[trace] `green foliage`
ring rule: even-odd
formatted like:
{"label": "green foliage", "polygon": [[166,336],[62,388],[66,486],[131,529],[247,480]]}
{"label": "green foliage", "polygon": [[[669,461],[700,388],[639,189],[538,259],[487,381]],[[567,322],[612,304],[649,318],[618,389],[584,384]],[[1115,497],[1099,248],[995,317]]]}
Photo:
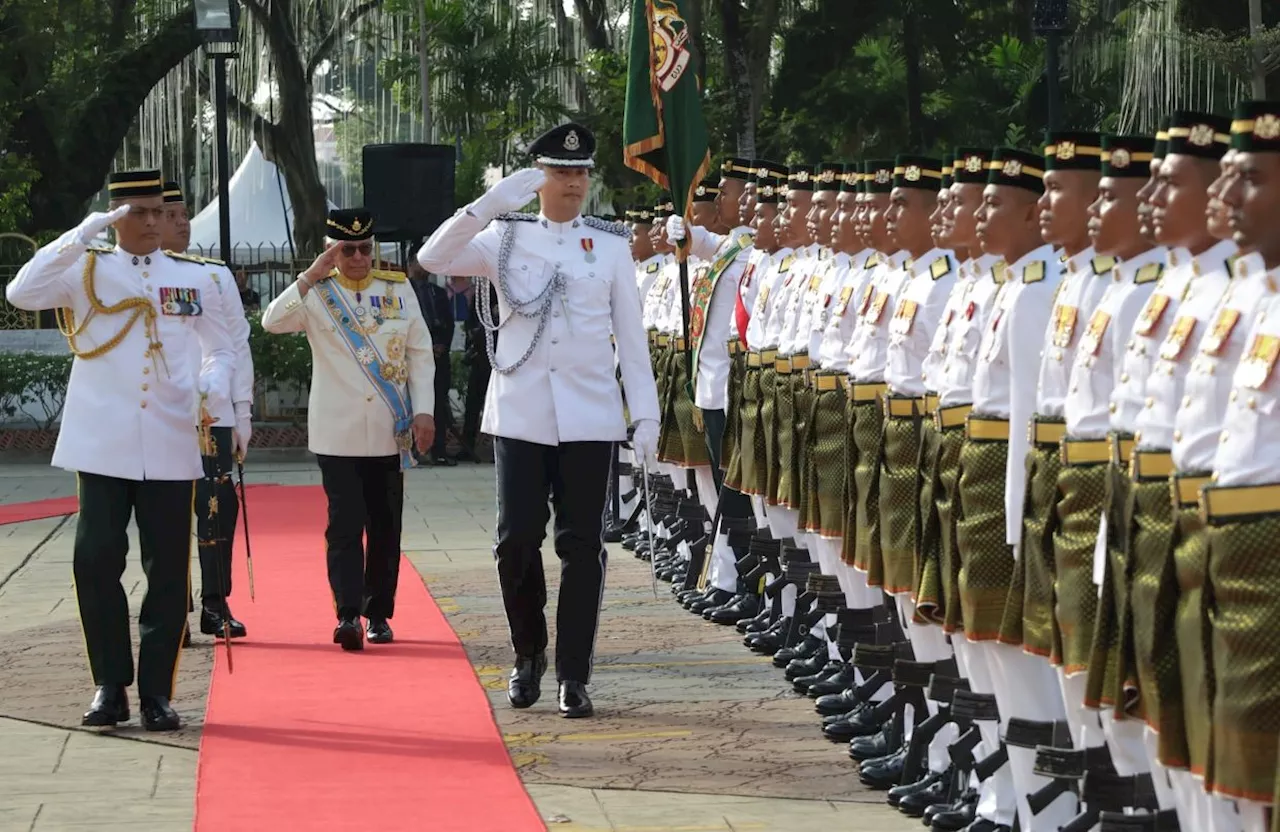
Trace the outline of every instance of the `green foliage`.
{"label": "green foliage", "polygon": [[[621,148],[623,142],[622,129],[624,121],[627,75],[627,61],[623,55],[612,51],[595,50],[588,52],[582,64],[582,71],[592,108],[577,117],[594,132],[600,147]],[[642,175],[625,166],[620,152],[598,154],[595,174],[603,182],[607,195],[616,206],[655,205],[660,195],[658,188]]]}
{"label": "green foliage", "polygon": [[292,392],[295,396],[294,407],[305,401],[311,380],[312,363],[310,346],[305,334],[295,333],[279,335],[268,333],[261,326],[261,312],[252,312],[247,315],[250,326],[250,350],[254,364],[255,386],[255,398],[260,398],[268,393]]}
{"label": "green foliage", "polygon": [[[26,409],[28,417],[38,429],[48,430],[57,422],[63,410],[73,358],[70,354],[51,354],[31,352],[10,353],[0,352],[0,419],[11,421]],[[33,410],[40,415],[30,415]]]}

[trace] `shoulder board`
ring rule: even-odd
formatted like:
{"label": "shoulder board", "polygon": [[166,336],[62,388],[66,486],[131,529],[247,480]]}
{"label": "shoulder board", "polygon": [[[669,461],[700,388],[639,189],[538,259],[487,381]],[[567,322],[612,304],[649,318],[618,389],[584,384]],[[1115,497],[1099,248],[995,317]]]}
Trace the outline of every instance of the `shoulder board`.
{"label": "shoulder board", "polygon": [[511,212],[498,215],[494,220],[505,221],[512,221],[533,222],[537,220],[537,216],[532,214],[516,212]]}
{"label": "shoulder board", "polygon": [[621,223],[607,221],[594,217],[583,217],[583,224],[591,228],[615,235],[621,237],[629,237],[631,232]]}
{"label": "shoulder board", "polygon": [[1008,281],[1010,269],[1008,265],[1001,260],[991,266],[991,273],[996,284],[1002,284]]}
{"label": "shoulder board", "polygon": [[1227,258],[1224,262],[1228,276],[1232,277],[1236,276],[1236,263],[1241,257],[1240,253],[1236,253]]}
{"label": "shoulder board", "polygon": [[750,247],[754,245],[754,238],[751,234],[743,233],[737,238],[737,244],[742,248]]}
{"label": "shoulder board", "polygon": [[660,267],[659,263],[655,262],[647,266],[646,272],[651,274],[657,272]]}
{"label": "shoulder board", "polygon": [[1135,277],[1135,284],[1142,285],[1158,279],[1161,275],[1163,271],[1163,265],[1159,263],[1151,263],[1139,269]]}
{"label": "shoulder board", "polygon": [[864,269],[870,269],[878,266],[882,262],[880,253],[876,252],[871,255],[864,264]]}
{"label": "shoulder board", "polygon": [[1022,274],[1023,284],[1030,284],[1042,281],[1045,276],[1045,263],[1042,261],[1034,261],[1025,266]]}
{"label": "shoulder board", "polygon": [[1067,254],[1064,249],[1059,255],[1059,262],[1065,265],[1069,259]]}
{"label": "shoulder board", "polygon": [[226,262],[218,259],[201,257],[201,261],[206,264],[210,265],[221,266],[226,266]]}
{"label": "shoulder board", "polygon": [[949,256],[943,255],[935,260],[930,267],[930,274],[933,279],[937,280],[950,273],[952,268]]}
{"label": "shoulder board", "polygon": [[166,250],[164,253],[172,259],[185,262],[188,262],[200,265],[204,265],[207,261],[200,257]]}
{"label": "shoulder board", "polygon": [[86,247],[88,251],[100,254],[110,254],[114,252],[114,248],[109,247],[91,246]]}
{"label": "shoulder board", "polygon": [[1115,257],[1103,256],[1099,256],[1092,259],[1092,267],[1095,275],[1100,276],[1109,273],[1114,269],[1116,262]]}
{"label": "shoulder board", "polygon": [[383,269],[375,269],[370,272],[370,276],[390,282],[405,282],[407,279],[407,274],[403,272],[399,271]]}
{"label": "shoulder board", "polygon": [[788,271],[794,263],[795,255],[787,255],[781,262],[779,269],[780,273]]}

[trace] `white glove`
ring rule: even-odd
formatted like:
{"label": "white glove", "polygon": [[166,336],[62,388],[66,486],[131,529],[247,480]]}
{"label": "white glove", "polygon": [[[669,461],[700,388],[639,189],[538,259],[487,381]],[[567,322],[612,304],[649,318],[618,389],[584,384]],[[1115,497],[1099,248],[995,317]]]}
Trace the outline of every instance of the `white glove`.
{"label": "white glove", "polygon": [[483,220],[491,220],[499,215],[524,207],[536,197],[538,190],[546,183],[546,173],[537,169],[522,169],[501,180],[468,207],[469,212]]}
{"label": "white glove", "polygon": [[248,402],[239,402],[234,405],[236,423],[233,433],[236,454],[242,459],[246,456],[252,435],[251,410]]}
{"label": "white glove", "polygon": [[673,245],[677,244],[685,238],[686,234],[685,222],[683,216],[673,215],[667,218],[666,227],[667,242]]}
{"label": "white glove", "polygon": [[655,462],[658,447],[659,433],[659,423],[655,420],[646,419],[635,422],[632,444],[634,454],[641,460],[650,464]]}
{"label": "white glove", "polygon": [[106,229],[129,213],[131,209],[130,205],[126,204],[118,207],[108,213],[94,212],[87,216],[76,229],[76,238],[81,245],[88,245]]}

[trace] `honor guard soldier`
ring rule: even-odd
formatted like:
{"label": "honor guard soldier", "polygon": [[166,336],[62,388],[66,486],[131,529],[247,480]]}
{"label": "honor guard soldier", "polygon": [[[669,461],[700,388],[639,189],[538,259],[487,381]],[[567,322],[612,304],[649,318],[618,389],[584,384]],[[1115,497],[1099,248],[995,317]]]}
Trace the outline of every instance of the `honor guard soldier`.
{"label": "honor guard soldier", "polygon": [[[189,213],[179,183],[167,182],[164,186],[166,221],[162,245],[170,256],[186,257],[204,266],[220,295],[227,320],[226,324],[236,355],[230,398],[208,414],[215,421],[207,428],[210,439],[209,447],[203,449],[204,477],[196,482],[197,539],[201,574],[201,600],[200,631],[209,636],[238,638],[246,636],[245,626],[231,615],[227,599],[231,592],[232,553],[239,508],[239,503],[232,477],[234,457],[244,458],[252,434],[251,417],[254,383],[254,372],[249,343],[250,331],[236,282],[229,269],[220,261],[185,255],[190,241]],[[191,359],[198,371],[202,357],[198,350],[192,350]],[[189,643],[189,633],[183,637]]]}
{"label": "honor guard soldier", "polygon": [[[1208,528],[1208,547],[1204,565],[1204,604],[1210,611],[1203,643],[1211,664],[1207,669],[1211,718],[1204,786],[1216,795],[1235,798],[1244,832],[1267,829],[1265,817],[1276,780],[1278,731],[1275,715],[1280,707],[1280,658],[1270,643],[1280,621],[1279,574],[1274,551],[1280,507],[1277,467],[1280,457],[1276,372],[1280,351],[1280,307],[1275,298],[1275,276],[1280,265],[1280,241],[1274,233],[1280,165],[1280,101],[1250,101],[1236,108],[1232,129],[1236,173],[1222,197],[1231,209],[1231,224],[1241,250],[1261,256],[1268,296],[1261,305],[1239,310],[1234,297],[1224,303],[1214,327],[1207,332],[1197,360],[1219,361],[1219,375],[1231,374],[1211,482],[1201,487],[1200,513]],[[1188,395],[1205,391],[1203,382],[1192,389],[1195,367],[1187,381]],[[1247,330],[1239,345],[1229,343],[1236,328]],[[1238,355],[1233,373],[1228,361]],[[1179,571],[1192,564],[1179,560]]]}
{"label": "honor guard soldier", "polygon": [[373,269],[373,216],[363,209],[331,210],[327,218],[328,248],[262,313],[263,328],[273,333],[305,332],[311,348],[313,367],[308,408],[308,447],[317,457],[328,504],[326,536],[328,575],[338,621],[332,640],[347,651],[362,650],[364,638],[375,644],[390,643],[400,560],[404,470],[413,466],[412,448],[426,454],[434,438],[434,355],[430,332],[405,273]]}
{"label": "honor guard soldier", "polygon": [[[154,731],[176,730],[182,723],[171,705],[188,599],[194,482],[202,476],[201,451],[195,426],[199,413],[221,412],[227,405],[236,358],[219,292],[205,265],[161,251],[165,209],[161,176],[157,170],[112,173],[109,183],[110,213],[95,213],[38,252],[6,287],[7,300],[18,309],[59,309],[59,324],[75,357],[52,465],[78,473],[79,510],[73,560],[76,593],[87,651],[97,691],[82,725],[109,727],[131,718],[126,690],[134,679],[127,596],[120,582],[128,549],[127,528],[132,514],[138,525],[146,589],[139,617],[138,689],[143,727]],[[110,225],[115,227],[118,243],[114,248],[94,248],[89,243]],[[198,375],[190,355],[198,350],[203,358]]]}
{"label": "honor guard soldier", "polygon": [[[556,500],[555,547],[562,563],[555,658],[560,712],[565,717],[587,717],[594,711],[588,693],[606,568],[602,524],[613,443],[625,440],[627,430],[610,337],[616,340],[616,355],[638,455],[648,460],[656,453],[659,410],[625,233],[621,228],[583,219],[579,211],[588,191],[596,138],[584,127],[568,122],[541,135],[528,149],[538,168],[511,174],[440,227],[417,254],[422,266],[435,273],[478,275],[499,287],[500,320],[485,322],[489,331],[503,330],[493,361],[496,374],[486,404],[484,431],[495,436],[498,512],[495,553],[516,659],[508,687],[508,699],[517,709],[532,706],[540,696],[540,679],[546,668],[546,589],[540,549],[549,519],[548,499]],[[539,215],[505,213],[527,205],[536,195],[541,203]]]}

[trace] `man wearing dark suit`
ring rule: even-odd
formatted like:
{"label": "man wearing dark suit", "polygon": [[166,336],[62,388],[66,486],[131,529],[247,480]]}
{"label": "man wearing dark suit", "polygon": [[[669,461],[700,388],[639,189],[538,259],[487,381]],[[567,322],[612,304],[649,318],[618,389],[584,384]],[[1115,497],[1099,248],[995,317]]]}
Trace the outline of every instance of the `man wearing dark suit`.
{"label": "man wearing dark suit", "polygon": [[[470,304],[466,325],[465,361],[469,369],[461,440],[464,448],[458,458],[473,462],[480,462],[476,449],[484,405],[492,370],[485,344],[485,335],[476,307],[482,298],[477,293]],[[491,287],[488,299],[494,318],[497,318],[497,301],[496,290]],[[494,333],[496,346],[499,333]]]}
{"label": "man wearing dark suit", "polygon": [[450,301],[446,289],[432,281],[425,270],[415,261],[411,261],[407,271],[432,337],[436,359],[435,390],[435,413],[436,433],[434,443],[428,455],[433,465],[454,466],[458,463],[446,453],[448,430],[453,424],[452,410],[449,395],[452,384],[452,377],[449,355],[454,333],[455,323]]}

